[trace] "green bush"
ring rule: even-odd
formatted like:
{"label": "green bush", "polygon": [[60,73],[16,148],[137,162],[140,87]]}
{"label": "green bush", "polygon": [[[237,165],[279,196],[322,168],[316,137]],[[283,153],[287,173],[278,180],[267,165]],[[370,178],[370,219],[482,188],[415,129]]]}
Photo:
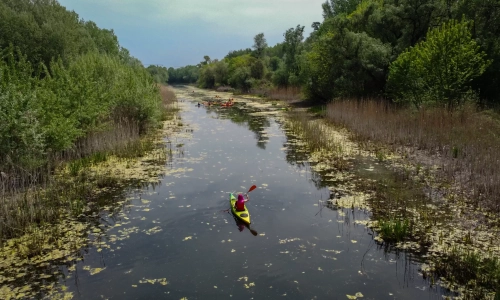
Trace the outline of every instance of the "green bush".
{"label": "green bush", "polygon": [[72,148],[76,141],[90,133],[106,129],[109,123],[125,119],[135,122],[144,130],[149,126],[154,126],[161,118],[161,101],[158,89],[149,73],[144,68],[132,67],[122,62],[119,57],[91,52],[78,57],[65,66],[61,60],[52,61],[50,68],[40,65],[44,77],[37,76],[32,77],[33,70],[25,57],[11,48],[3,50],[3,58],[0,62],[0,117],[2,121],[0,127],[0,151],[3,155],[0,159],[0,167],[7,164],[29,169],[40,166],[46,161],[48,153],[66,150]]}
{"label": "green bush", "polygon": [[388,89],[396,101],[411,103],[417,107],[425,103],[445,105],[451,109],[461,104],[468,97],[464,97],[470,90],[470,84],[473,79],[481,75],[491,63],[484,52],[480,50],[480,46],[472,39],[470,30],[471,22],[451,20],[440,27],[429,31],[424,41],[405,51],[391,64],[388,82]]}

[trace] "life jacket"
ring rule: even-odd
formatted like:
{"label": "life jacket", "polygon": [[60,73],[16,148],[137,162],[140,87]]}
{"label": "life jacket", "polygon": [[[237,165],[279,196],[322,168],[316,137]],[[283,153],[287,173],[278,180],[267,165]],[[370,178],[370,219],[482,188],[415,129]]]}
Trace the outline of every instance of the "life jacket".
{"label": "life jacket", "polygon": [[240,194],[237,201],[236,202],[236,206],[235,204],[236,210],[240,211],[244,211],[245,210],[245,206],[244,203],[245,203],[244,199]]}

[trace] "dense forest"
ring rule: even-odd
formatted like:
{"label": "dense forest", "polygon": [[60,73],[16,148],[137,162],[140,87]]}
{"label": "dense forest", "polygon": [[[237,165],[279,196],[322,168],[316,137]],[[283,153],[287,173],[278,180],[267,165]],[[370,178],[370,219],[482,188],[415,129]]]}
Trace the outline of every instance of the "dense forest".
{"label": "dense forest", "polygon": [[3,175],[30,171],[44,166],[59,153],[75,149],[75,145],[92,134],[112,129],[116,124],[127,122],[137,124],[140,131],[144,131],[157,123],[162,118],[161,99],[155,80],[160,83],[168,80],[168,70],[153,66],[147,69],[124,48],[120,46],[114,31],[100,28],[93,22],[82,20],[75,12],[69,11],[54,0],[0,0],[0,169]]}
{"label": "dense forest", "polygon": [[269,48],[263,33],[255,35],[252,48],[232,51],[221,60],[211,60],[207,55],[199,65],[169,70],[170,83],[193,82],[196,75],[198,86],[206,88],[212,88],[229,85],[244,92],[259,91],[282,87],[300,87],[306,97],[319,102],[329,101],[337,97],[382,97],[416,106],[438,104],[452,109],[465,101],[474,101],[482,105],[499,105],[500,83],[500,2],[496,0],[460,0],[456,1],[434,0],[328,0],[322,6],[324,20],[311,24],[313,30],[308,37],[304,37],[304,26],[298,25],[285,31],[283,42]]}

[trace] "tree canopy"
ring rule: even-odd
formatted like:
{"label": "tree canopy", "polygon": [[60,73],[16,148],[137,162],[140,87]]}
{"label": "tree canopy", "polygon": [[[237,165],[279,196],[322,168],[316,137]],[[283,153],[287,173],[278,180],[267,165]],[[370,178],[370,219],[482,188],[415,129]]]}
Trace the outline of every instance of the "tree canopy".
{"label": "tree canopy", "polygon": [[94,22],[82,20],[75,12],[67,10],[55,0],[0,0],[0,169],[4,172],[14,169],[28,171],[46,165],[51,154],[74,149],[77,142],[96,132],[108,130],[117,122],[132,122],[144,130],[155,125],[161,119],[161,99],[155,81],[165,83],[169,77],[166,68],[155,66],[145,69],[140,61],[132,56],[128,50],[120,46],[113,30],[99,28]]}

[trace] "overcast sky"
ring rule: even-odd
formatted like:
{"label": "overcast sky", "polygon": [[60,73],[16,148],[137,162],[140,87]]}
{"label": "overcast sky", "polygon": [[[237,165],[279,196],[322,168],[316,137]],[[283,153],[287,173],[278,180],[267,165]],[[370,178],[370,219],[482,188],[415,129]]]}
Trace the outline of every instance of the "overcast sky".
{"label": "overcast sky", "polygon": [[305,26],[305,38],[311,31],[311,23],[322,20],[321,4],[326,0],[58,0],[63,6],[78,13],[81,18],[94,21],[100,28],[113,29],[122,46],[130,50],[131,54],[141,60],[145,65],[156,64],[172,67],[179,67],[190,64],[196,64],[203,60],[204,54],[213,58],[222,59],[229,51],[252,47],[255,34],[263,32],[270,46],[283,41],[283,34],[286,30],[299,24]]}

